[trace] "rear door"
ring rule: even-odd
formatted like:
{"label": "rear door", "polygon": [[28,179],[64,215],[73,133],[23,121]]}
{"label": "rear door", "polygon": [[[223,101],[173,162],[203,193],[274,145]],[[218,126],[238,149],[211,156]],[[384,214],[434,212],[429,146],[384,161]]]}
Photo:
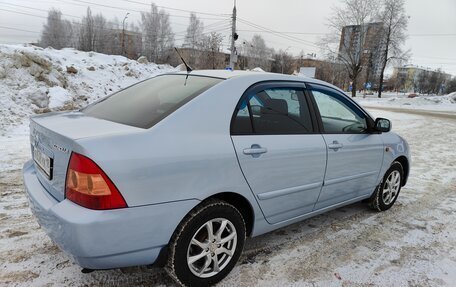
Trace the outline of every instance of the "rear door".
{"label": "rear door", "polygon": [[316,210],[346,201],[366,196],[372,193],[376,185],[383,158],[384,148],[380,134],[369,132],[369,125],[372,125],[370,117],[345,96],[334,89],[317,85],[308,85],[316,104],[324,139],[327,145],[328,160],[324,184],[315,209]]}
{"label": "rear door", "polygon": [[305,96],[302,83],[267,83],[259,84],[249,89],[242,98],[234,114],[231,129],[232,139],[242,171],[266,218],[269,223],[277,223],[312,211],[321,189],[326,165],[326,147],[322,135],[316,132],[316,119],[312,121],[312,117],[309,111],[309,99]]}

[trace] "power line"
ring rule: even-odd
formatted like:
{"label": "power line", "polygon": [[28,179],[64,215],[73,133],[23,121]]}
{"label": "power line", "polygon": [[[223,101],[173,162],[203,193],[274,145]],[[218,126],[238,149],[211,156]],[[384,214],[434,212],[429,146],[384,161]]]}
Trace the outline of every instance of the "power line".
{"label": "power line", "polygon": [[[421,34],[417,34],[411,33],[413,34],[408,34],[408,36],[417,37],[427,37],[452,36],[456,36],[456,34],[448,33],[433,33]],[[286,34],[306,35],[325,35],[329,33],[317,32],[302,32],[282,31],[276,31],[277,33]],[[266,32],[263,30],[252,30],[244,29],[240,29],[236,31],[249,32]]]}
{"label": "power line", "polygon": [[16,11],[4,9],[0,8],[0,11],[4,11],[12,13],[20,14],[34,17],[42,18],[47,19],[47,16],[43,16],[29,13]]}
{"label": "power line", "polygon": [[[292,34],[309,35],[324,35],[327,33],[321,33],[303,32],[291,32],[277,31],[277,33],[286,34]],[[267,31],[261,30],[252,30],[240,29],[236,31],[247,32],[265,32]]]}
{"label": "power line", "polygon": [[[214,23],[211,24],[207,26],[206,27],[206,28],[212,26],[210,30],[206,31],[201,34],[206,34],[214,32],[221,32],[225,31],[229,29],[228,25],[222,25]],[[3,11],[17,14],[40,18],[44,19],[48,19],[49,17],[50,16],[45,16],[24,12],[16,11],[5,9],[0,8],[0,11]],[[42,32],[35,31],[6,26],[0,26],[3,29],[37,34],[42,34]],[[111,28],[94,26],[94,27],[103,30],[116,31],[119,29]],[[185,40],[185,37],[181,38],[174,38],[174,41],[178,41]],[[85,26],[83,25],[85,24],[77,22],[73,22],[73,24],[81,26]],[[223,21],[219,21],[219,22],[223,22],[227,20],[225,18]],[[23,7],[30,8],[34,8],[25,6]],[[40,9],[37,10],[41,10],[45,11],[46,10]],[[172,22],[171,22],[171,24],[177,24]],[[78,37],[71,37],[75,39]],[[78,17],[81,18],[83,17]]]}
{"label": "power line", "polygon": [[[38,18],[47,19],[50,17],[48,16],[39,15],[28,12],[24,12],[0,8],[0,11],[4,11],[7,12],[12,13],[34,17]],[[117,30],[116,28],[112,28],[93,26],[96,28],[98,28],[104,30]],[[77,22],[72,22],[72,24],[83,26],[84,24]],[[35,9],[36,8],[25,6],[22,7],[33,9]],[[83,17],[82,17],[71,15],[73,17],[77,17],[81,19],[83,19]],[[179,23],[171,22],[170,23],[174,25]],[[49,12],[46,10],[40,9],[36,9],[39,10]],[[69,16],[68,14],[63,14],[61,15],[65,15]],[[184,24],[179,24],[182,25],[186,25]],[[53,19],[57,19],[59,18],[55,18]]]}
{"label": "power line", "polygon": [[[45,16],[39,15],[23,12],[16,11],[4,9],[0,8],[0,11],[4,11],[8,12],[13,13],[35,17],[45,19],[49,19],[49,16]],[[92,26],[94,27],[103,30],[107,30],[116,31],[119,29],[111,28],[96,26]],[[84,26],[84,24],[77,22],[73,22],[71,23],[77,25],[81,26]],[[59,19],[57,18],[50,18],[53,19]]]}
{"label": "power line", "polygon": [[40,32],[34,31],[23,29],[16,28],[12,27],[4,26],[0,26],[0,28],[10,30],[25,32],[34,33],[40,34]]}
{"label": "power line", "polygon": [[303,45],[306,45],[319,48],[315,43],[298,38],[292,36],[286,35],[276,31],[270,29],[263,26],[258,25],[249,21],[239,18],[238,18],[240,22],[241,22],[247,25],[263,31],[285,39],[299,43]]}
{"label": "power line", "polygon": [[[129,8],[117,6],[108,5],[81,0],[72,0],[72,1],[81,3],[85,3],[85,4],[98,6],[108,8],[120,10],[125,11],[129,11],[141,13],[141,12],[145,12],[145,11]],[[188,18],[190,18],[190,16],[167,14],[171,17]],[[224,19],[222,18],[206,18],[198,17],[201,19],[208,19],[215,20]],[[151,13],[151,11],[148,12]]]}
{"label": "power line", "polygon": [[[212,23],[213,24],[204,25],[204,29],[212,29],[217,28],[222,29],[220,28],[225,28],[230,25],[226,20],[222,20]],[[187,29],[185,30],[174,33],[177,34],[183,34],[187,33]]]}
{"label": "power line", "polygon": [[[229,27],[221,30],[209,31],[207,31],[202,33],[202,35],[211,34],[209,33],[216,32],[221,32],[226,31],[231,29],[231,27]],[[181,38],[175,39],[175,41],[185,40],[187,38],[185,37]]]}
{"label": "power line", "polygon": [[[28,6],[12,4],[13,3],[0,2],[2,4],[3,4],[15,7],[19,7],[28,9],[38,11],[43,11],[47,13],[51,10],[49,10],[41,9]],[[69,17],[77,18],[82,19],[82,17],[73,15],[67,14],[62,13],[62,15]]]}
{"label": "power line", "polygon": [[[215,16],[222,16],[222,14],[218,14],[203,12],[197,12],[197,11],[181,9],[168,7],[166,6],[162,6],[156,5],[156,7],[164,9],[172,10],[176,11],[193,13],[197,14]],[[132,3],[148,6],[150,7],[151,5],[146,3],[138,2],[140,1],[127,0],[123,0],[121,1]]]}
{"label": "power line", "polygon": [[[50,34],[37,31],[28,30],[26,29],[22,29],[6,26],[1,26],[0,24],[0,29],[3,29],[17,31],[25,32],[37,34]],[[220,32],[225,31],[230,29],[230,27],[227,27],[227,28],[219,30],[213,30],[202,33],[202,35],[208,34],[214,32]],[[172,40],[177,41],[185,40],[185,37],[181,37],[183,38],[176,38]],[[69,38],[78,39],[80,38],[76,36],[73,36]],[[160,42],[159,40],[158,42]]]}
{"label": "power line", "polygon": [[298,38],[293,36],[285,35],[280,35],[284,33],[282,33],[271,29],[246,20],[244,19],[239,19],[245,23],[246,24],[253,27],[257,27],[257,28],[270,33],[274,34],[278,34],[278,35],[287,37],[287,38],[302,42],[307,43],[314,46],[319,47],[315,45],[315,43]]}

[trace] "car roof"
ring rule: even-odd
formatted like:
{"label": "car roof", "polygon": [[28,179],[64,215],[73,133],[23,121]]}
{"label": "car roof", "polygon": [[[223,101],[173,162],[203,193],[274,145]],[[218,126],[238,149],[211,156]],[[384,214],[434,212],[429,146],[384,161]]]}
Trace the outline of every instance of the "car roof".
{"label": "car roof", "polygon": [[[230,79],[230,78],[247,76],[252,75],[257,75],[260,73],[265,73],[263,72],[249,71],[237,70],[231,71],[233,70],[194,70],[190,72],[190,75],[195,75],[212,77],[216,77],[226,79]],[[179,72],[179,74],[186,74],[186,71],[181,71],[183,72]],[[266,73],[269,74],[274,74],[272,73]]]}
{"label": "car roof", "polygon": [[[255,81],[296,81],[323,85],[334,88],[344,93],[341,89],[329,83],[316,79],[300,75],[289,75],[277,73],[265,72],[261,71],[225,70],[194,70],[190,72],[190,75],[203,76],[220,78],[225,79],[232,79],[243,78],[248,77]],[[180,74],[185,75],[187,74],[186,70],[172,74]]]}
{"label": "car roof", "polygon": [[[309,82],[318,81],[308,77],[282,74],[258,71],[253,71],[233,70],[235,71],[227,70],[194,70],[190,72],[190,75],[206,76],[210,77],[214,77],[226,79],[236,78],[240,77],[257,76],[262,75],[268,78],[273,78],[281,80],[285,79],[297,81],[296,80],[302,81],[304,79]],[[188,74],[184,71],[182,71],[177,74]]]}

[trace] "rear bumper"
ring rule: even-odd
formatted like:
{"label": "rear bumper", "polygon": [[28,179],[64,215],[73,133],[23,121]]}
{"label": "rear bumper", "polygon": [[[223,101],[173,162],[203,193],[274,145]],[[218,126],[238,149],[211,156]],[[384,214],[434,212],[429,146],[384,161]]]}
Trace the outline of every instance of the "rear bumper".
{"label": "rear bumper", "polygon": [[49,194],[38,180],[33,163],[29,161],[24,166],[23,170],[24,184],[31,208],[39,223],[52,240],[64,251],[70,255],[81,267],[93,269],[103,269],[152,264],[157,258],[162,248],[167,245],[172,234],[181,220],[200,201],[191,200],[104,211],[92,210],[82,207],[68,200],[58,201]]}

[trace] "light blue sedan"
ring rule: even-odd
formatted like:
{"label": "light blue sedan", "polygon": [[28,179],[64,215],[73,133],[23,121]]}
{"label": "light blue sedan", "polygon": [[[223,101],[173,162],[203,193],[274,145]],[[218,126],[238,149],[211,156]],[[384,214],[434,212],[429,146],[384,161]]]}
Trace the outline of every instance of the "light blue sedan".
{"label": "light blue sedan", "polygon": [[162,265],[179,284],[190,286],[212,285],[223,279],[235,265],[240,256],[247,236],[253,237],[350,203],[365,200],[377,211],[387,210],[393,205],[407,180],[410,167],[409,147],[404,139],[390,131],[391,123],[383,118],[374,119],[355,102],[334,86],[314,79],[268,73],[234,71],[193,71],[189,73],[166,74],[143,81],[114,94],[79,111],[47,114],[30,118],[30,136],[33,159],[25,164],[23,170],[24,182],[31,207],[41,226],[58,246],[87,271],[156,263]]}

